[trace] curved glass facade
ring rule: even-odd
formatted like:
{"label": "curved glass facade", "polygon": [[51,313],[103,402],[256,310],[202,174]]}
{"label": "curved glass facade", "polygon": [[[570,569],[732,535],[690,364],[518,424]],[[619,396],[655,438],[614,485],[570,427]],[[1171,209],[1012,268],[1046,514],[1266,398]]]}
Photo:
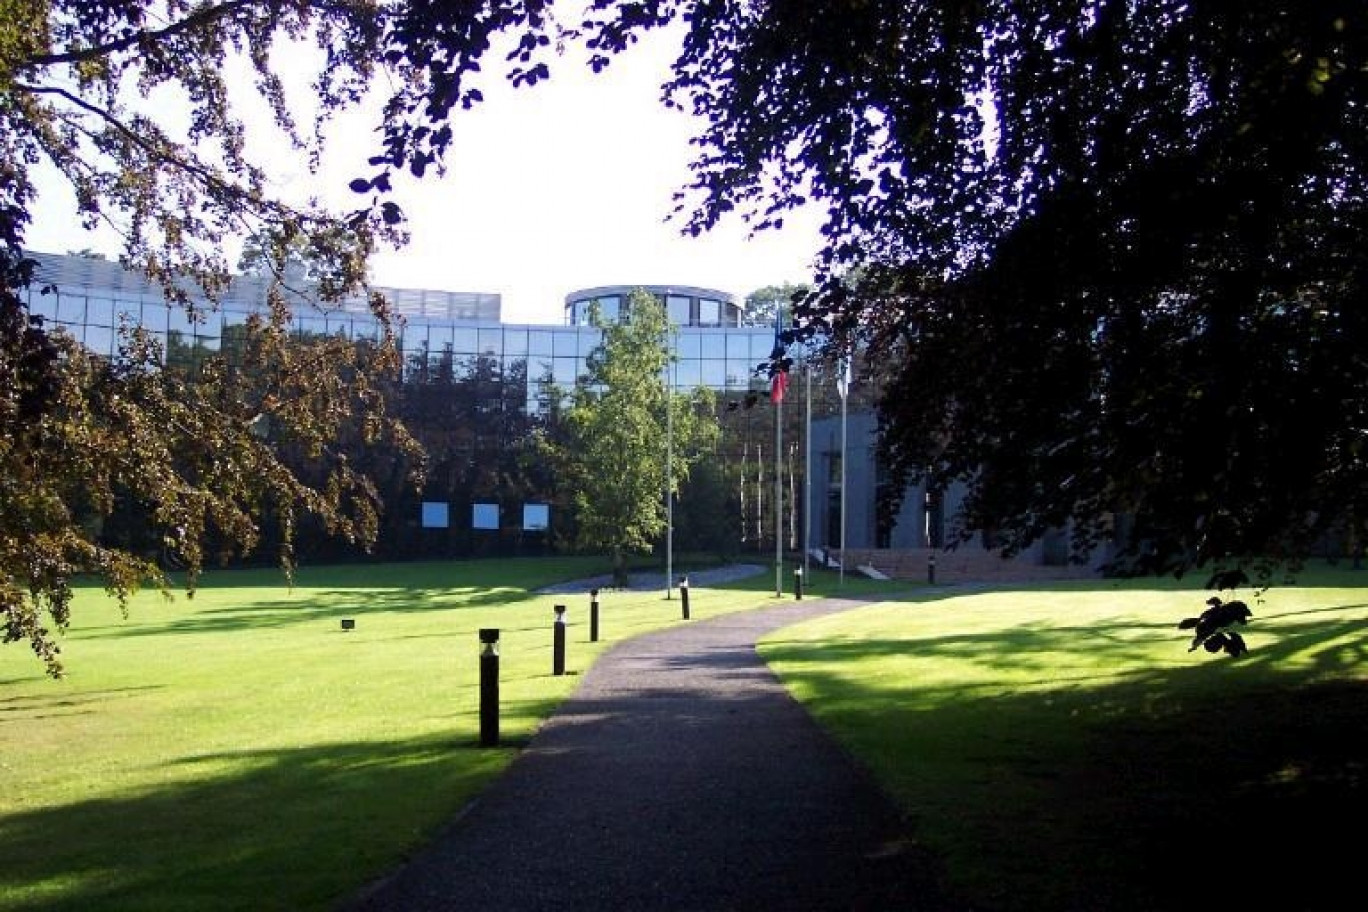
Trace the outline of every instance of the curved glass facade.
{"label": "curved glass facade", "polygon": [[620,320],[631,292],[639,288],[653,294],[664,306],[670,322],[679,327],[716,328],[737,328],[743,325],[744,310],[734,295],[713,289],[690,286],[647,285],[643,286],[615,285],[580,290],[567,294],[565,307],[566,323],[570,325],[589,325],[592,304],[596,302],[605,318],[612,320]]}

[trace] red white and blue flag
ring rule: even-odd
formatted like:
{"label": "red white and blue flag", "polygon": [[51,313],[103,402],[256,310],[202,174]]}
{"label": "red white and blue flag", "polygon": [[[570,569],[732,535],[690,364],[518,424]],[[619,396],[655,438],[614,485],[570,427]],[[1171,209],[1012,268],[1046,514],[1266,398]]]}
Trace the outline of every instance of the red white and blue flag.
{"label": "red white and blue flag", "polygon": [[774,348],[771,357],[776,363],[775,371],[772,375],[771,382],[770,398],[775,405],[782,402],[787,389],[789,380],[787,368],[780,360],[785,356],[787,346],[784,343],[782,335],[783,329],[783,311],[781,307],[776,311]]}

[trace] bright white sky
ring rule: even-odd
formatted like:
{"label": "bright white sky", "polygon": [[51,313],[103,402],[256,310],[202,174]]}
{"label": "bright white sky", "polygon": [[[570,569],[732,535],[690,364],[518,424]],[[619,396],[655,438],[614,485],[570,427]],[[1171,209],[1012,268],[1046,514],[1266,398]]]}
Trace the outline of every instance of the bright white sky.
{"label": "bright white sky", "polygon": [[[679,31],[653,33],[597,75],[567,57],[545,84],[514,90],[500,78],[481,85],[486,101],[475,109],[455,115],[456,140],[445,175],[397,185],[395,199],[409,216],[412,240],[403,250],[382,254],[374,264],[373,282],[387,286],[501,293],[505,323],[561,323],[565,295],[577,289],[610,284],[681,284],[721,289],[742,297],[761,286],[808,281],[819,242],[817,210],[789,215],[783,230],[750,238],[737,218],[701,238],[684,238],[676,221],[667,222],[673,192],[687,181],[693,129],[688,115],[663,108],[658,91],[677,52]],[[292,191],[307,184],[342,208],[356,205],[346,181],[371,172],[364,160],[379,149],[375,138],[359,120],[335,129],[324,173],[312,179],[301,165],[280,164],[280,182]],[[88,247],[114,256],[118,251],[108,240],[82,231],[59,193],[44,196],[27,239],[30,248],[58,253]]]}

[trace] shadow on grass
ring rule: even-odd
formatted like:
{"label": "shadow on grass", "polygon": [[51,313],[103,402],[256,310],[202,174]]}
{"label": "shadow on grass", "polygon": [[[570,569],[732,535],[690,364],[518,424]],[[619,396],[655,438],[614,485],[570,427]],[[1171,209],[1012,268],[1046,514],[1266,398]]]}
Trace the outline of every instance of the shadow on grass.
{"label": "shadow on grass", "polygon": [[449,821],[464,799],[488,782],[504,765],[516,745],[481,750],[469,742],[439,737],[402,742],[348,743],[198,756],[168,763],[166,784],[145,793],[11,813],[0,819],[0,910],[182,909],[187,910],[324,910],[399,862],[424,836]]}
{"label": "shadow on grass", "polygon": [[324,622],[340,623],[341,618],[363,618],[368,614],[415,613],[485,608],[519,604],[540,597],[521,589],[502,588],[482,591],[465,591],[445,589],[379,589],[359,598],[354,590],[310,591],[306,597],[268,601],[249,601],[242,605],[199,609],[179,619],[81,628],[80,637],[92,639],[225,632],[246,629],[269,629]]}
{"label": "shadow on grass", "polygon": [[108,703],[143,692],[160,689],[160,685],[142,686],[94,690],[77,693],[49,693],[11,696],[0,699],[0,725],[72,715],[89,715],[103,709]]}
{"label": "shadow on grass", "polygon": [[[475,558],[445,560],[356,562],[337,564],[300,564],[294,575],[294,586],[299,587],[320,587],[332,589],[389,587],[442,588],[451,587],[490,588],[505,585],[510,578],[523,580],[532,588],[598,572],[604,560],[583,556],[557,556],[553,557]],[[280,588],[288,583],[280,567],[228,568],[207,567],[197,583],[200,589]],[[184,574],[174,573],[169,576],[178,589],[183,586]]]}
{"label": "shadow on grass", "polygon": [[[1134,645],[1138,625],[1122,623],[1074,628],[1018,627],[991,633],[830,644],[769,641],[765,657],[786,664],[786,680],[810,696],[813,709],[890,783],[967,892],[969,906],[979,910],[1145,912],[1208,906],[1316,910],[1337,908],[1360,891],[1360,841],[1351,835],[1368,807],[1368,682],[1363,679],[1367,625],[1358,619],[1332,622],[1333,612],[1362,607],[1346,605],[1270,617],[1251,652],[1238,662],[1198,652],[1189,666],[1154,668],[1153,651]],[[909,679],[894,686],[821,672],[826,662],[906,654],[953,657],[1005,671],[1039,668],[1041,687],[939,687]],[[1043,658],[1091,641],[1100,644],[1126,674],[1105,676],[1052,671]],[[1181,634],[1165,629],[1180,654],[1187,648]],[[809,652],[820,653],[820,664],[804,661]]]}

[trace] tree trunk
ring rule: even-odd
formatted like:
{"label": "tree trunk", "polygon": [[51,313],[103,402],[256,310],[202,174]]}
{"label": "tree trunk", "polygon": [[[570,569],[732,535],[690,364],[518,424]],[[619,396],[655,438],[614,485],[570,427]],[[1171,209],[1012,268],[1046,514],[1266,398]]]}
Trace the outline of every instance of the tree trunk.
{"label": "tree trunk", "polygon": [[612,560],[612,574],[614,587],[625,588],[630,584],[624,551],[619,547],[614,547],[611,552]]}

